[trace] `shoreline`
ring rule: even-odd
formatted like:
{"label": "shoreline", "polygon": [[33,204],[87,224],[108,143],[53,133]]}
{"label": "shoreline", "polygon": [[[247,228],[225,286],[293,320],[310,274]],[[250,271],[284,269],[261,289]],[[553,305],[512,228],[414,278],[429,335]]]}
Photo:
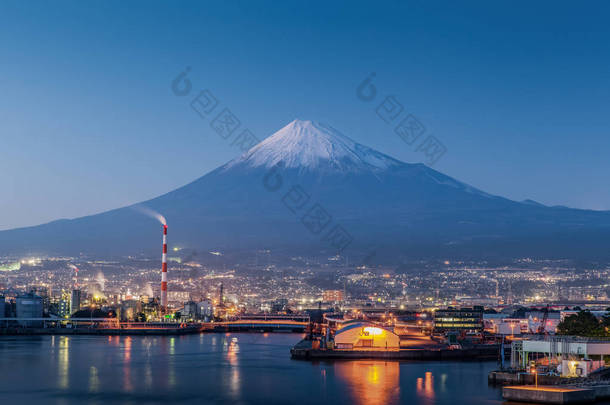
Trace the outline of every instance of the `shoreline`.
{"label": "shoreline", "polygon": [[128,335],[145,335],[150,336],[157,335],[161,336],[166,335],[178,335],[193,334],[201,332],[201,327],[185,327],[181,328],[178,327],[174,328],[134,328],[130,329],[126,328],[119,329],[115,328],[106,328],[102,329],[88,328],[7,328],[0,329],[0,336],[33,336],[56,335],[90,335],[105,336]]}

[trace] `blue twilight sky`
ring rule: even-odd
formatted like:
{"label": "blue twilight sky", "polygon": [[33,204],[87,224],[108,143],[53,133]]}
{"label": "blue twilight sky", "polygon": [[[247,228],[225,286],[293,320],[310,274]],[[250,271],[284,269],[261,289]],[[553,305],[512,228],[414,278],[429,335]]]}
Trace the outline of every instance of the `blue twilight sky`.
{"label": "blue twilight sky", "polygon": [[[546,204],[610,210],[610,122],[610,9],[602,2],[540,2],[518,1],[445,2],[425,1],[406,2],[248,1],[233,2],[7,1],[0,2],[0,230],[90,214],[148,199],[188,183],[239,154],[238,150],[220,137],[188,107],[190,98],[174,96],[170,82],[188,66],[194,90],[207,88],[259,138],[266,137],[297,117],[328,123],[359,142],[407,162],[423,162],[424,156],[403,142],[375,113],[376,104],[391,94],[449,149],[434,168],[486,191],[518,200],[530,198]],[[356,88],[371,71],[376,73],[377,99],[367,104],[356,97]]]}

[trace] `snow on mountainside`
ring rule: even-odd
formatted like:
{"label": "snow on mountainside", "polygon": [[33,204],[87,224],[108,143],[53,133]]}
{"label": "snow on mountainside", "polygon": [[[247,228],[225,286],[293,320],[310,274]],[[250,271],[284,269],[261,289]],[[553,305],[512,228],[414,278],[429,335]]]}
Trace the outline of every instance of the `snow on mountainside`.
{"label": "snow on mountainside", "polygon": [[324,124],[308,121],[294,120],[274,134],[252,148],[242,156],[227,164],[225,168],[231,168],[238,164],[245,164],[251,167],[271,167],[281,161],[286,168],[298,168],[302,170],[313,170],[321,168],[332,168],[345,171],[365,171],[378,169],[382,170],[403,165],[403,163],[384,154],[357,143],[333,128]]}
{"label": "snow on mountainside", "polygon": [[392,170],[397,171],[420,172],[427,178],[439,184],[487,197],[494,197],[473,187],[420,164],[411,164],[405,163],[354,141],[329,125],[307,120],[294,120],[284,127],[249,150],[244,154],[223,166],[222,171],[239,168],[270,168],[281,162],[286,169],[296,169],[302,172],[310,172],[319,171],[325,173],[331,172],[346,173],[380,173]]}

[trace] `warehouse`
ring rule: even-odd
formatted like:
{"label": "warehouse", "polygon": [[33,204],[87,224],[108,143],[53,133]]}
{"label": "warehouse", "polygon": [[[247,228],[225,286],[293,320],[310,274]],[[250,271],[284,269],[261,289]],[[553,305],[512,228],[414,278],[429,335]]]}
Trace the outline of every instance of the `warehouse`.
{"label": "warehouse", "polygon": [[369,323],[358,322],[347,326],[337,331],[335,335],[334,342],[335,349],[352,350],[372,350],[387,349],[398,350],[400,345],[400,340],[398,335],[389,330],[379,326]]}

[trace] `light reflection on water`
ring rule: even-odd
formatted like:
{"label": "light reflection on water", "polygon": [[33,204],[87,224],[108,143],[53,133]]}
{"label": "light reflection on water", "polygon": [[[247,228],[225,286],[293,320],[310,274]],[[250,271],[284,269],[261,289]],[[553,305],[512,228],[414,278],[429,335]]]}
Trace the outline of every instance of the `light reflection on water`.
{"label": "light reflection on water", "polygon": [[123,387],[124,391],[129,392],[133,391],[133,386],[131,382],[131,355],[132,337],[128,336],[124,338],[123,357]]}
{"label": "light reflection on water", "polygon": [[419,396],[426,399],[433,400],[435,396],[434,389],[434,378],[432,372],[426,371],[424,379],[420,378],[417,378],[416,383],[416,391]]}
{"label": "light reflection on water", "polygon": [[233,399],[237,400],[239,397],[241,389],[240,381],[239,362],[239,346],[236,342],[228,341],[225,346],[226,348],[226,356],[230,366],[229,393]]}
{"label": "light reflection on water", "polygon": [[363,405],[380,405],[398,402],[400,390],[400,379],[399,381],[400,368],[398,362],[369,361],[349,361],[347,362],[337,362],[334,364],[335,374],[348,385],[355,403]]}
{"label": "light reflection on water", "polygon": [[168,366],[169,370],[168,385],[170,389],[175,387],[176,383],[175,363],[176,345],[176,337],[169,337],[169,353]]}
{"label": "light reflection on water", "polygon": [[97,393],[99,390],[99,382],[98,371],[96,367],[92,366],[91,365],[89,372],[89,392],[92,393]]}
{"label": "light reflection on water", "polygon": [[246,404],[291,403],[321,403],[371,405],[458,403],[485,404],[500,404],[500,391],[487,388],[486,375],[496,364],[466,363],[411,363],[387,361],[356,361],[314,362],[290,360],[289,350],[302,336],[285,334],[238,334],[218,335],[205,334],[174,337],[118,336],[107,337],[89,336],[56,336],[0,338],[0,369],[11,369],[0,381],[0,397],[7,403],[36,402],[67,405],[85,404],[188,403],[242,403]]}
{"label": "light reflection on water", "polygon": [[69,378],[70,356],[70,337],[64,336],[60,336],[59,339],[58,364],[58,385],[60,389],[65,389],[69,388]]}

